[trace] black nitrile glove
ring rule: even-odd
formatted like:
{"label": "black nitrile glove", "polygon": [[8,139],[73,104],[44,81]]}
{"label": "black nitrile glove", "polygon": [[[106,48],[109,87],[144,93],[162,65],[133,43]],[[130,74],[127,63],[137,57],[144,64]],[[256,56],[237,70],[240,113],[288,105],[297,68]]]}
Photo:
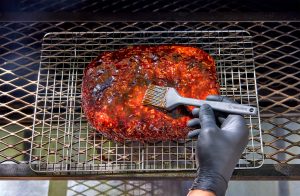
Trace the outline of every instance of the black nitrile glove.
{"label": "black nitrile glove", "polygon": [[[193,115],[200,118],[191,119],[187,125],[193,127],[201,125],[201,129],[197,129],[189,133],[189,136],[194,136],[198,134],[198,139],[196,147],[196,161],[198,161],[199,166],[197,172],[197,176],[190,190],[194,190],[196,189],[212,191],[218,196],[224,196],[226,191],[228,182],[232,175],[234,169],[243,151],[247,144],[249,132],[243,117],[239,115],[228,115],[227,118],[223,112],[218,116],[221,126],[217,126],[215,115],[213,110],[209,105],[205,104],[200,109],[196,107],[193,111]],[[229,102],[234,103],[233,101],[225,97],[217,96],[208,96],[206,100]]]}

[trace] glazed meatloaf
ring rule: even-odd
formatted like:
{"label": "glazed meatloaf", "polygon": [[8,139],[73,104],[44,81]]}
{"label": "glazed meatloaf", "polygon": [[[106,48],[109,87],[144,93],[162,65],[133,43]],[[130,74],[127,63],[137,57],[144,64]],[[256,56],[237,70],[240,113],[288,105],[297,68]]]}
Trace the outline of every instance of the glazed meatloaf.
{"label": "glazed meatloaf", "polygon": [[200,99],[205,99],[207,95],[219,93],[219,86],[217,82],[215,62],[212,57],[202,50],[198,48],[194,47],[171,45],[163,45],[159,46],[135,46],[123,48],[115,51],[111,51],[103,52],[85,68],[82,85],[82,106],[86,117],[89,123],[98,131],[107,137],[119,141],[126,139],[143,141],[162,140],[173,140],[185,138],[189,129],[186,125],[187,121],[191,118],[191,109],[194,107],[179,107],[170,112],[159,110],[155,108],[142,105],[142,100],[148,85],[153,84],[163,86],[174,87],[182,96]]}

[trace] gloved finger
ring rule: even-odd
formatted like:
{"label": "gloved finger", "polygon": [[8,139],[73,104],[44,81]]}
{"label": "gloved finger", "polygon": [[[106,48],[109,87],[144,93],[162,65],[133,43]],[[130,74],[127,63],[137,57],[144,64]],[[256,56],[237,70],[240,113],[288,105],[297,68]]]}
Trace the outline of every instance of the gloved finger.
{"label": "gloved finger", "polygon": [[199,116],[199,114],[200,108],[195,108],[192,110],[192,114],[193,116],[198,118]]}
{"label": "gloved finger", "polygon": [[[230,103],[238,103],[233,100],[227,97],[216,95],[208,95],[206,99],[206,100],[213,101],[225,102]],[[200,108],[196,108],[198,107],[194,108],[192,111],[192,115],[195,117],[198,117],[199,115]]]}
{"label": "gloved finger", "polygon": [[245,147],[247,144],[248,143],[249,131],[248,127],[246,125],[245,120],[242,116],[238,115],[229,115],[227,119],[224,122],[221,129],[226,132],[230,132],[232,133],[233,141],[240,143],[240,146]]}
{"label": "gloved finger", "polygon": [[237,102],[225,96],[213,95],[208,95],[206,98],[206,100],[212,101],[216,101],[230,103],[237,103]]}
{"label": "gloved finger", "polygon": [[189,127],[193,127],[198,126],[200,125],[200,121],[199,118],[196,118],[192,119],[187,122],[187,126]]}
{"label": "gloved finger", "polygon": [[226,129],[227,130],[235,130],[239,131],[244,129],[246,125],[245,120],[242,116],[238,115],[229,115],[222,124],[221,127],[222,128]]}
{"label": "gloved finger", "polygon": [[190,139],[198,136],[200,132],[200,129],[195,129],[197,130],[190,131],[188,134],[188,138],[190,138]]}
{"label": "gloved finger", "polygon": [[216,125],[215,117],[214,113],[212,109],[208,104],[205,104],[200,107],[199,117],[201,128],[202,128],[206,129],[204,128],[210,127]]}
{"label": "gloved finger", "polygon": [[[223,114],[222,112],[214,111],[215,112],[215,116],[217,116],[217,118],[221,124],[222,124],[228,115],[229,114]],[[200,108],[194,108],[192,111],[192,113],[194,117],[198,117],[199,115]],[[190,126],[189,124],[186,126]],[[199,123],[200,123],[200,121],[198,121]],[[199,125],[201,124],[199,124],[197,124]]]}
{"label": "gloved finger", "polygon": [[[216,101],[228,103],[238,103],[233,100],[225,96],[213,95],[208,95],[206,99],[210,101]],[[225,120],[228,116],[228,113],[221,112],[219,111],[215,111],[215,116],[216,114],[217,118],[221,125],[222,125]]]}
{"label": "gloved finger", "polygon": [[219,116],[221,117],[218,117],[219,122],[222,124],[223,124],[226,118]]}

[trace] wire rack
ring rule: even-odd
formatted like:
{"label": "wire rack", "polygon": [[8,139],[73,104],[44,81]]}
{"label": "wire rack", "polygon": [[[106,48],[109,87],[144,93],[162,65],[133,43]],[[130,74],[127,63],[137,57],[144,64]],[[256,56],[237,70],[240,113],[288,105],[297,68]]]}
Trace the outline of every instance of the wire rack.
{"label": "wire rack", "polygon": [[[119,143],[108,140],[88,125],[81,107],[81,83],[84,68],[103,51],[112,51],[130,45],[182,44],[201,48],[213,56],[216,62],[218,77],[221,88],[221,94],[232,98],[241,103],[258,107],[256,80],[253,59],[253,48],[250,34],[246,31],[240,30],[228,30],[224,31],[151,31],[109,32],[63,32],[47,33],[44,37],[42,46],[40,67],[38,81],[32,143],[30,157],[30,167],[37,172],[99,172],[104,173],[172,171],[195,170],[196,166],[194,155],[195,140],[185,139],[174,141],[162,141],[147,143],[142,143],[135,141],[126,141]],[[263,154],[259,114],[257,117],[245,116],[250,131],[249,142],[235,169],[260,167],[263,163]]]}

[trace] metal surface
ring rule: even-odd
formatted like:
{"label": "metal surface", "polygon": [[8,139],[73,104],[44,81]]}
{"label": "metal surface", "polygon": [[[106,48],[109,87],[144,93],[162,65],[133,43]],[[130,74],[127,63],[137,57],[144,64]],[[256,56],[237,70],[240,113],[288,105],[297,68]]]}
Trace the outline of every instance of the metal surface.
{"label": "metal surface", "polygon": [[67,192],[68,195],[102,195],[106,196],[113,195],[126,195],[130,196],[139,195],[167,195],[174,194],[176,195],[181,192],[181,194],[186,193],[186,189],[185,191],[178,189],[181,188],[183,183],[175,182],[179,186],[171,190],[167,193],[165,188],[174,186],[174,182],[175,181],[165,181],[161,182],[157,181],[138,181],[130,180],[126,181],[122,180],[104,181],[106,180],[100,181],[81,181],[68,181]]}
{"label": "metal surface", "polygon": [[142,0],[138,1],[134,0],[114,0],[112,3],[105,0],[92,1],[94,0],[66,0],[62,1],[40,0],[22,0],[13,7],[21,11],[32,12],[38,11],[57,12],[67,11],[68,12],[93,12],[91,13],[108,12],[114,13],[123,12],[131,13],[146,12],[153,12],[155,13],[170,12],[174,13],[179,12],[193,13],[198,12],[231,12],[252,11],[250,12],[265,11],[287,11],[297,10],[298,5],[297,2],[287,0],[284,4],[277,0],[267,0],[263,1],[255,0],[249,1],[229,0],[174,0],[170,1],[162,0],[157,0],[153,1],[147,0]]}
{"label": "metal surface", "polygon": [[[6,176],[36,176],[36,174],[31,174],[28,168],[31,135],[37,76],[40,59],[41,40],[47,32],[76,31],[127,31],[154,30],[203,30],[236,29],[247,30],[253,38],[254,61],[257,78],[259,101],[261,112],[262,128],[264,148],[265,164],[262,168],[249,171],[239,170],[234,173],[233,179],[265,179],[269,178],[276,179],[299,179],[300,150],[299,141],[300,124],[299,119],[300,110],[299,103],[300,92],[299,45],[299,35],[300,22],[235,22],[230,22],[25,22],[2,22],[0,26],[0,141],[0,155],[1,169],[0,173]],[[186,173],[180,173],[176,176],[193,176]],[[286,167],[276,167],[280,164],[286,163]],[[77,172],[72,178],[82,173]],[[160,173],[156,175],[162,176],[164,174]],[[138,177],[147,176],[143,174]]]}
{"label": "metal surface", "polygon": [[[103,51],[111,51],[131,45],[151,45],[172,44],[189,45],[201,48],[210,54],[216,61],[217,71],[222,94],[232,98],[242,104],[251,105],[258,107],[256,80],[253,61],[253,50],[251,37],[247,31],[146,31],[124,32],[75,32],[49,33],[45,35],[42,46],[41,61],[36,99],[36,109],[34,122],[32,147],[30,164],[34,171],[41,172],[64,172],[87,171],[119,172],[130,171],[176,171],[196,169],[194,154],[195,142],[191,140],[167,141],[160,141],[148,143],[142,143],[135,141],[127,141],[123,143],[118,143],[107,139],[94,130],[88,125],[81,107],[81,84],[84,68]],[[259,116],[245,116],[250,132],[249,142],[236,168],[255,168],[261,166],[263,161],[260,123]]]}
{"label": "metal surface", "polygon": [[[100,195],[107,196],[116,195],[137,196],[135,195],[144,196],[180,196],[187,195],[190,187],[191,187],[192,181],[173,180],[165,180],[161,181],[157,180],[153,181],[143,181],[125,180],[105,181],[106,180],[98,181],[81,181],[68,181],[67,194],[69,196],[78,196],[84,195],[93,196]],[[241,196],[239,195],[248,196],[258,195],[271,196],[299,196],[300,186],[299,188],[300,182],[298,181],[230,181],[226,192],[226,196]]]}

